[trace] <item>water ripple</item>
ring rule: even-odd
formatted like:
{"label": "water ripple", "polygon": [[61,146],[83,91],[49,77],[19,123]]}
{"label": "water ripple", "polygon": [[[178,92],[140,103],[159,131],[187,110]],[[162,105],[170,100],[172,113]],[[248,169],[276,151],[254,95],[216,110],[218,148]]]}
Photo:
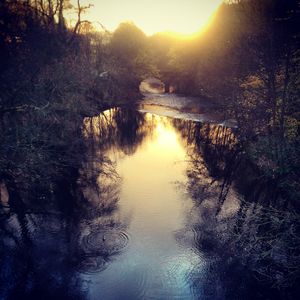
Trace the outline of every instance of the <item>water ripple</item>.
{"label": "water ripple", "polygon": [[159,280],[154,287],[151,292],[150,299],[155,299],[159,298],[164,299],[192,299],[197,298],[197,292],[193,287],[197,272],[198,272],[199,257],[191,252],[187,252],[186,254],[179,255],[175,255],[171,257],[167,258],[162,266],[162,272]]}
{"label": "water ripple", "polygon": [[83,249],[86,254],[112,255],[117,253],[121,251],[126,248],[129,242],[129,238],[128,234],[124,231],[112,230],[99,230],[101,231],[92,232],[86,235],[82,238],[82,245]]}

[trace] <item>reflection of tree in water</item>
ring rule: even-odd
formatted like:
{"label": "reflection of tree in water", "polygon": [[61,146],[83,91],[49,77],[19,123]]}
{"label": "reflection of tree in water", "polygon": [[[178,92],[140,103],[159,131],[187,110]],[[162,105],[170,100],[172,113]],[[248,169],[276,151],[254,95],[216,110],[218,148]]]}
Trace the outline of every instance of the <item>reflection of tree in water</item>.
{"label": "reflection of tree in water", "polygon": [[216,125],[204,124],[197,122],[178,120],[173,121],[174,126],[178,131],[182,137],[182,141],[187,149],[189,164],[187,172],[188,180],[187,188],[193,199],[199,203],[203,201],[209,201],[213,202],[218,199],[217,206],[217,212],[220,212],[221,207],[225,200],[230,188],[234,174],[240,162],[241,156],[241,152],[233,132],[230,128]]}
{"label": "reflection of tree in water", "polygon": [[[189,243],[193,245],[194,250],[207,257],[209,262],[204,273],[204,277],[200,274],[194,281],[195,288],[205,295],[204,299],[294,299],[299,291],[297,287],[297,281],[300,277],[300,262],[299,258],[300,240],[300,216],[290,208],[290,212],[283,208],[280,202],[265,201],[268,197],[274,199],[274,188],[265,184],[255,184],[254,177],[244,161],[242,151],[230,129],[218,126],[174,120],[174,126],[180,133],[183,141],[188,147],[189,166],[187,172],[187,190],[194,201],[194,205],[190,212],[188,226],[177,238],[179,243]],[[230,188],[233,185],[246,194],[237,195],[234,188]],[[277,204],[277,208],[271,207],[270,203]],[[244,186],[249,187],[245,191]]]}
{"label": "reflection of tree in water", "polygon": [[300,224],[299,215],[293,212],[283,211],[270,207],[264,207],[256,203],[245,202],[241,201],[240,208],[237,213],[226,219],[200,218],[202,210],[198,208],[198,218],[191,226],[195,234],[195,242],[193,246],[203,255],[209,257],[204,277],[200,276],[194,280],[194,286],[206,295],[208,299],[297,299],[299,294],[299,255],[300,237],[299,230]]}
{"label": "reflection of tree in water", "polygon": [[[143,114],[130,110],[113,109],[103,113],[98,117],[85,119],[85,131],[86,141],[85,154],[76,156],[78,160],[74,166],[74,170],[57,181],[53,172],[41,191],[30,183],[30,175],[23,174],[18,185],[14,188],[10,187],[8,196],[5,184],[1,182],[1,223],[0,230],[1,238],[0,297],[6,299],[53,299],[57,298],[76,299],[86,298],[85,284],[82,280],[80,274],[90,274],[105,269],[111,260],[126,248],[128,241],[128,236],[126,232],[127,220],[118,215],[118,208],[120,179],[115,171],[114,164],[107,158],[106,153],[113,148],[121,149],[125,154],[133,154],[153,127]],[[44,164],[36,165],[37,173],[43,173]],[[18,190],[26,185],[26,192]]]}
{"label": "reflection of tree in water", "polygon": [[[1,248],[0,291],[1,299],[82,299],[86,297],[84,283],[80,277],[80,273],[87,273],[98,272],[104,269],[113,257],[122,251],[127,245],[128,237],[125,231],[126,226],[118,216],[115,210],[116,199],[104,199],[104,197],[110,197],[112,192],[117,197],[117,192],[112,190],[118,186],[115,180],[108,181],[103,186],[104,193],[99,195],[101,200],[105,204],[106,210],[103,210],[103,204],[98,204],[92,201],[87,202],[80,196],[74,197],[74,202],[59,208],[54,208],[50,211],[45,210],[38,212],[33,207],[19,208],[18,212],[10,208],[9,204],[2,201],[3,205],[1,213]],[[77,189],[73,191],[74,195],[81,192]]]}
{"label": "reflection of tree in water", "polygon": [[125,230],[127,222],[118,215],[117,205],[119,194],[119,186],[120,180],[112,164],[105,156],[103,150],[96,146],[95,140],[91,138],[87,140],[88,145],[85,159],[81,161],[81,167],[78,182],[68,185],[61,184],[59,189],[42,195],[43,203],[20,198],[19,194],[7,194],[5,185],[1,182],[0,232],[1,238],[0,251],[1,255],[0,270],[0,299],[87,299],[87,288],[86,283],[82,278],[82,274],[88,274],[98,272],[106,268],[110,261],[127,247],[128,237]]}
{"label": "reflection of tree in water", "polygon": [[125,155],[132,155],[142,143],[148,134],[152,133],[153,123],[146,119],[146,115],[135,110],[115,108],[104,112],[96,117],[85,119],[85,132],[87,137],[93,137],[96,142],[101,145],[101,148],[106,150],[115,148],[122,151]]}

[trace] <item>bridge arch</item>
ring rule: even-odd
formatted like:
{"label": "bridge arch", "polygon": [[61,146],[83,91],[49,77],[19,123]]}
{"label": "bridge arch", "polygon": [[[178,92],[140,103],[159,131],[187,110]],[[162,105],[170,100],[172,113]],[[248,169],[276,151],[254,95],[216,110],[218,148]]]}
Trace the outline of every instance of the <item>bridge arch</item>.
{"label": "bridge arch", "polygon": [[160,79],[156,77],[149,77],[142,81],[141,82],[139,88],[142,93],[155,93],[159,94],[164,93],[173,93],[175,90],[174,86],[173,86],[168,82],[164,82]]}

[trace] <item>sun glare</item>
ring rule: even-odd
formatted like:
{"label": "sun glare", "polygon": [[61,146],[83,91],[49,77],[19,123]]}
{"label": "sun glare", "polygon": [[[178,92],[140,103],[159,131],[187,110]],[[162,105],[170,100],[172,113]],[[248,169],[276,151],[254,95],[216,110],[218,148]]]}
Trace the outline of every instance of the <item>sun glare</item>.
{"label": "sun glare", "polygon": [[207,25],[213,14],[223,0],[135,0],[129,0],[125,1],[121,0],[82,0],[83,4],[92,2],[93,6],[86,14],[86,18],[96,23],[101,22],[108,30],[112,31],[116,29],[121,22],[128,21],[132,21],[148,35],[151,35],[158,32],[170,32],[185,35],[190,35],[202,31]]}

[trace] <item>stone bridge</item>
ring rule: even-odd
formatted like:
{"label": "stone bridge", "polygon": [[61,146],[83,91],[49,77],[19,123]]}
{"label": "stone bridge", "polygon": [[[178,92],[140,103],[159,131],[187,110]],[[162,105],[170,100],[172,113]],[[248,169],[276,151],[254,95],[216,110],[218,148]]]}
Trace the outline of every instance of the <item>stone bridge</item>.
{"label": "stone bridge", "polygon": [[164,82],[159,79],[160,78],[153,77],[149,77],[141,82],[140,85],[140,90],[143,94],[143,92],[154,93],[173,93],[175,90],[174,86],[173,86],[169,83]]}

